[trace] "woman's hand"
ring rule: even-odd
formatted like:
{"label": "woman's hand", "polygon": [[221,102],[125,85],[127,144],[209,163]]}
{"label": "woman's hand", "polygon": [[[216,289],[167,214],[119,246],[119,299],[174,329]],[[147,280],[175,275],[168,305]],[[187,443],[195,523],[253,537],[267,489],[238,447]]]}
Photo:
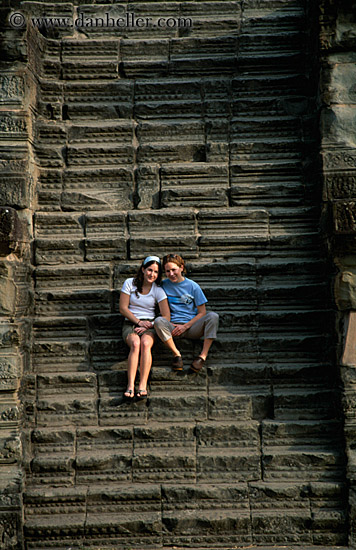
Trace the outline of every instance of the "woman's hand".
{"label": "woman's hand", "polygon": [[153,328],[153,323],[151,321],[145,320],[141,320],[140,319],[138,328],[142,328],[147,329]]}
{"label": "woman's hand", "polygon": [[186,327],[186,325],[176,325],[173,327],[175,327],[172,332],[172,336],[175,337],[181,336],[189,327]]}
{"label": "woman's hand", "polygon": [[139,335],[142,335],[146,330],[146,328],[139,326],[141,327],[135,327],[134,332]]}

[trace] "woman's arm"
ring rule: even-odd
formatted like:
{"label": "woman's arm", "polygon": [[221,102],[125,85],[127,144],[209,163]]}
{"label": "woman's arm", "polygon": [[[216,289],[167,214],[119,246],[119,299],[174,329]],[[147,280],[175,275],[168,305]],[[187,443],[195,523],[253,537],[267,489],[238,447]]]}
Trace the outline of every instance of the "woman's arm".
{"label": "woman's arm", "polygon": [[187,330],[197,321],[205,315],[206,315],[206,308],[205,304],[201,304],[203,305],[197,306],[198,314],[188,322],[183,325],[176,325],[172,332],[172,336],[178,336],[182,334]]}
{"label": "woman's arm", "polygon": [[122,292],[120,294],[119,309],[120,313],[131,322],[135,324],[136,324],[140,321],[135,316],[129,309],[129,305],[130,297],[129,295]]}
{"label": "woman's arm", "polygon": [[168,299],[164,299],[159,302],[159,309],[162,317],[163,317],[169,321],[170,321],[170,311],[168,303]]}

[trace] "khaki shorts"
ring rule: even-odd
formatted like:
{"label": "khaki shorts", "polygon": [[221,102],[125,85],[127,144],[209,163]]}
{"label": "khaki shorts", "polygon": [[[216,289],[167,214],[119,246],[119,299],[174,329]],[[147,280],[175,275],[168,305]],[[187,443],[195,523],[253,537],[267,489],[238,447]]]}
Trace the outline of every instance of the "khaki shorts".
{"label": "khaki shorts", "polygon": [[[122,331],[122,339],[126,344],[126,340],[129,335],[134,333],[134,329],[136,328],[136,325],[127,320],[125,320],[123,324]],[[142,334],[149,333],[155,335],[155,331],[154,328],[150,328],[152,329],[147,329],[139,336],[142,336]],[[149,321],[153,322],[153,319]],[[145,319],[140,319],[143,320]]]}

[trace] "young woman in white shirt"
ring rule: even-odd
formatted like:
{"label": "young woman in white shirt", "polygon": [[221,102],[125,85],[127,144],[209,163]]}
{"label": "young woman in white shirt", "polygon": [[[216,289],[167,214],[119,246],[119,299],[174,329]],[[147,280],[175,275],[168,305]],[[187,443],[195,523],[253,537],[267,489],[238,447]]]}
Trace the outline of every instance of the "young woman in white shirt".
{"label": "young woman in white shirt", "polygon": [[162,274],[161,260],[156,256],[148,256],[142,263],[135,277],[126,279],[122,287],[120,297],[120,312],[125,318],[122,331],[123,340],[129,346],[128,367],[127,375],[128,381],[124,397],[129,400],[135,396],[135,379],[139,364],[140,366],[140,376],[139,387],[136,395],[138,399],[147,399],[147,382],[152,363],[152,356],[151,352],[155,339],[154,322],[156,305],[158,305],[161,316],[170,321],[170,312],[166,294],[160,286]]}

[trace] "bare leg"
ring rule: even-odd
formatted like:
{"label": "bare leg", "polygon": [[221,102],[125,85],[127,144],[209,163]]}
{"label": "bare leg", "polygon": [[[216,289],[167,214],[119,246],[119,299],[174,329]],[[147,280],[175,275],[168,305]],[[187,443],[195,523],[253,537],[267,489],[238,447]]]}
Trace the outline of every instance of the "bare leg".
{"label": "bare leg", "polygon": [[155,340],[154,335],[150,333],[144,333],[141,338],[141,348],[140,371],[140,376],[139,391],[147,390],[147,383],[152,363],[152,355],[151,351]]}
{"label": "bare leg", "polygon": [[140,350],[140,337],[136,334],[131,334],[127,337],[126,342],[130,349],[128,358],[128,362],[127,379],[128,379],[127,390],[134,390],[135,379],[138,367],[139,358]]}
{"label": "bare leg", "polygon": [[206,338],[203,343],[203,347],[201,353],[200,352],[199,356],[202,357],[205,361],[211,346],[214,340],[213,338]]}
{"label": "bare leg", "polygon": [[170,338],[163,343],[172,351],[172,353],[176,356],[181,356],[181,354],[179,350],[177,348],[172,337]]}

